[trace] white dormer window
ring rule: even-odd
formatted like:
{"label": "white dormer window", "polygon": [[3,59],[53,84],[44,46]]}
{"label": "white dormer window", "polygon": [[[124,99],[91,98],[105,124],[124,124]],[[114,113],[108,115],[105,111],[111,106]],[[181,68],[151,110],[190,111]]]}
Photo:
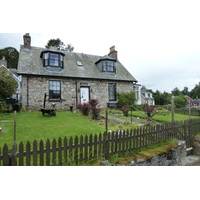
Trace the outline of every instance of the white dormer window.
{"label": "white dormer window", "polygon": [[62,53],[57,52],[45,51],[47,52],[43,52],[42,51],[41,56],[43,60],[43,66],[46,67],[56,67],[63,68],[64,66],[64,62],[62,61],[64,61],[63,57],[64,59],[64,54]]}

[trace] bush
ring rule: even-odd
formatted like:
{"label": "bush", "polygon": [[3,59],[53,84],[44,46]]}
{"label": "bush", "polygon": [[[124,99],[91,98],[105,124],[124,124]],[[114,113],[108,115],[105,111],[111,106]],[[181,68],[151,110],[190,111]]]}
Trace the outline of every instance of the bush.
{"label": "bush", "polygon": [[77,109],[81,111],[80,112],[85,116],[88,116],[90,112],[91,108],[91,105],[89,103],[85,103],[81,104],[80,103],[76,105]]}
{"label": "bush", "polygon": [[97,108],[97,106],[99,103],[100,102],[96,99],[91,99],[89,102],[90,106],[91,105],[92,119],[95,120],[99,119],[99,114],[101,110],[100,108]]}
{"label": "bush", "polygon": [[125,93],[126,92],[117,93],[118,103],[118,105],[120,108],[127,105],[134,105],[135,99],[136,101],[135,97],[135,93],[132,91],[133,92],[129,92]]}
{"label": "bush", "polygon": [[80,104],[80,103],[76,105],[77,109],[80,110],[80,111],[83,115],[88,116],[91,111],[92,117],[92,119],[97,120],[95,119],[99,119],[99,114],[101,110],[100,108],[97,108],[97,106],[99,103],[100,102],[96,99],[92,99],[88,102],[90,103],[86,103]]}
{"label": "bush", "polygon": [[124,116],[128,117],[128,113],[130,109],[127,107],[122,107],[120,110],[123,112]]}
{"label": "bush", "polygon": [[145,104],[142,106],[144,107],[144,111],[146,114],[148,118],[152,118],[156,113],[155,107],[157,106]]}

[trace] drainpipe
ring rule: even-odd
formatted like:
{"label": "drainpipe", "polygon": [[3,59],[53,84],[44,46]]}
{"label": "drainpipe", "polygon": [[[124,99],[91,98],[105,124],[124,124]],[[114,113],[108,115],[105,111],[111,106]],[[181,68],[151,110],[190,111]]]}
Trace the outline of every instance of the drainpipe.
{"label": "drainpipe", "polygon": [[76,80],[76,101],[75,108],[76,110],[76,105],[78,102],[78,84]]}
{"label": "drainpipe", "polygon": [[26,109],[30,108],[29,107],[29,78],[27,73],[27,102]]}

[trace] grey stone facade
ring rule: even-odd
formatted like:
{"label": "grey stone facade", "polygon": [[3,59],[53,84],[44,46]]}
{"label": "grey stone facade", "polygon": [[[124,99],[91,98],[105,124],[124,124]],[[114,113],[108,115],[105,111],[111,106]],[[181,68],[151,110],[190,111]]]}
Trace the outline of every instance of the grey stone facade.
{"label": "grey stone facade", "polygon": [[[133,84],[137,82],[137,81],[118,60],[117,53],[114,46],[110,49],[109,55],[101,56],[70,52],[62,51],[31,46],[31,36],[27,33],[24,37],[24,45],[21,45],[20,49],[18,67],[18,74],[22,76],[22,107],[37,110],[41,109],[43,107],[44,95],[48,95],[46,99],[46,108],[52,106],[52,102],[56,104],[56,109],[61,110],[69,109],[70,106],[74,106],[78,103],[88,102],[92,98],[99,100],[101,107],[107,107],[108,104],[116,105],[117,101],[115,97],[117,92],[128,92],[133,91]],[[55,84],[59,84],[58,89],[54,89],[56,88]],[[54,100],[53,102],[49,100],[49,96]],[[110,94],[110,100],[108,99]],[[52,84],[50,88],[50,83]]]}
{"label": "grey stone facade", "polygon": [[[107,107],[107,103],[117,103],[117,101],[109,101],[108,96],[108,83],[116,83],[117,92],[128,92],[133,91],[133,84],[129,82],[122,81],[118,82],[106,80],[92,80],[67,78],[45,77],[38,76],[34,76],[28,75],[30,76],[23,76],[22,81],[22,108],[29,108],[35,110],[37,110],[43,107],[44,96],[45,92],[48,96],[49,90],[49,80],[56,80],[61,81],[61,101],[57,102],[52,102],[56,104],[56,109],[61,110],[68,110],[70,106],[74,106],[78,103],[80,103],[80,87],[85,86],[90,87],[90,99],[95,98],[93,99],[98,99],[100,103],[100,107]],[[46,107],[51,107],[53,103],[49,101],[47,95],[46,103]]]}

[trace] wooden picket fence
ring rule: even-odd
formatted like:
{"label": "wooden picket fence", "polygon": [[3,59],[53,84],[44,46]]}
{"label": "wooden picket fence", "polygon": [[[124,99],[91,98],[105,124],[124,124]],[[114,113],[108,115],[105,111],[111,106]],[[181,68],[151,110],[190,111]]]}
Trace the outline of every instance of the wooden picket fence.
{"label": "wooden picket fence", "polygon": [[5,144],[0,150],[0,166],[36,166],[69,165],[79,165],[93,159],[107,159],[114,154],[123,154],[127,152],[133,152],[152,145],[158,143],[171,139],[185,140],[187,147],[191,147],[193,136],[199,132],[200,132],[200,119],[191,119],[185,121],[161,124],[154,127],[142,127],[137,129],[112,132],[108,132],[96,134],[92,134],[84,136],[76,137],[54,139],[51,142],[48,138],[45,142],[41,140],[40,142],[35,140],[32,144],[28,141],[25,145],[21,142],[18,144],[13,144],[11,149]]}
{"label": "wooden picket fence", "polygon": [[[177,108],[173,111],[178,114],[189,115],[189,108],[183,108],[177,109]],[[200,116],[200,110],[195,108],[191,108],[190,113],[191,116]]]}

